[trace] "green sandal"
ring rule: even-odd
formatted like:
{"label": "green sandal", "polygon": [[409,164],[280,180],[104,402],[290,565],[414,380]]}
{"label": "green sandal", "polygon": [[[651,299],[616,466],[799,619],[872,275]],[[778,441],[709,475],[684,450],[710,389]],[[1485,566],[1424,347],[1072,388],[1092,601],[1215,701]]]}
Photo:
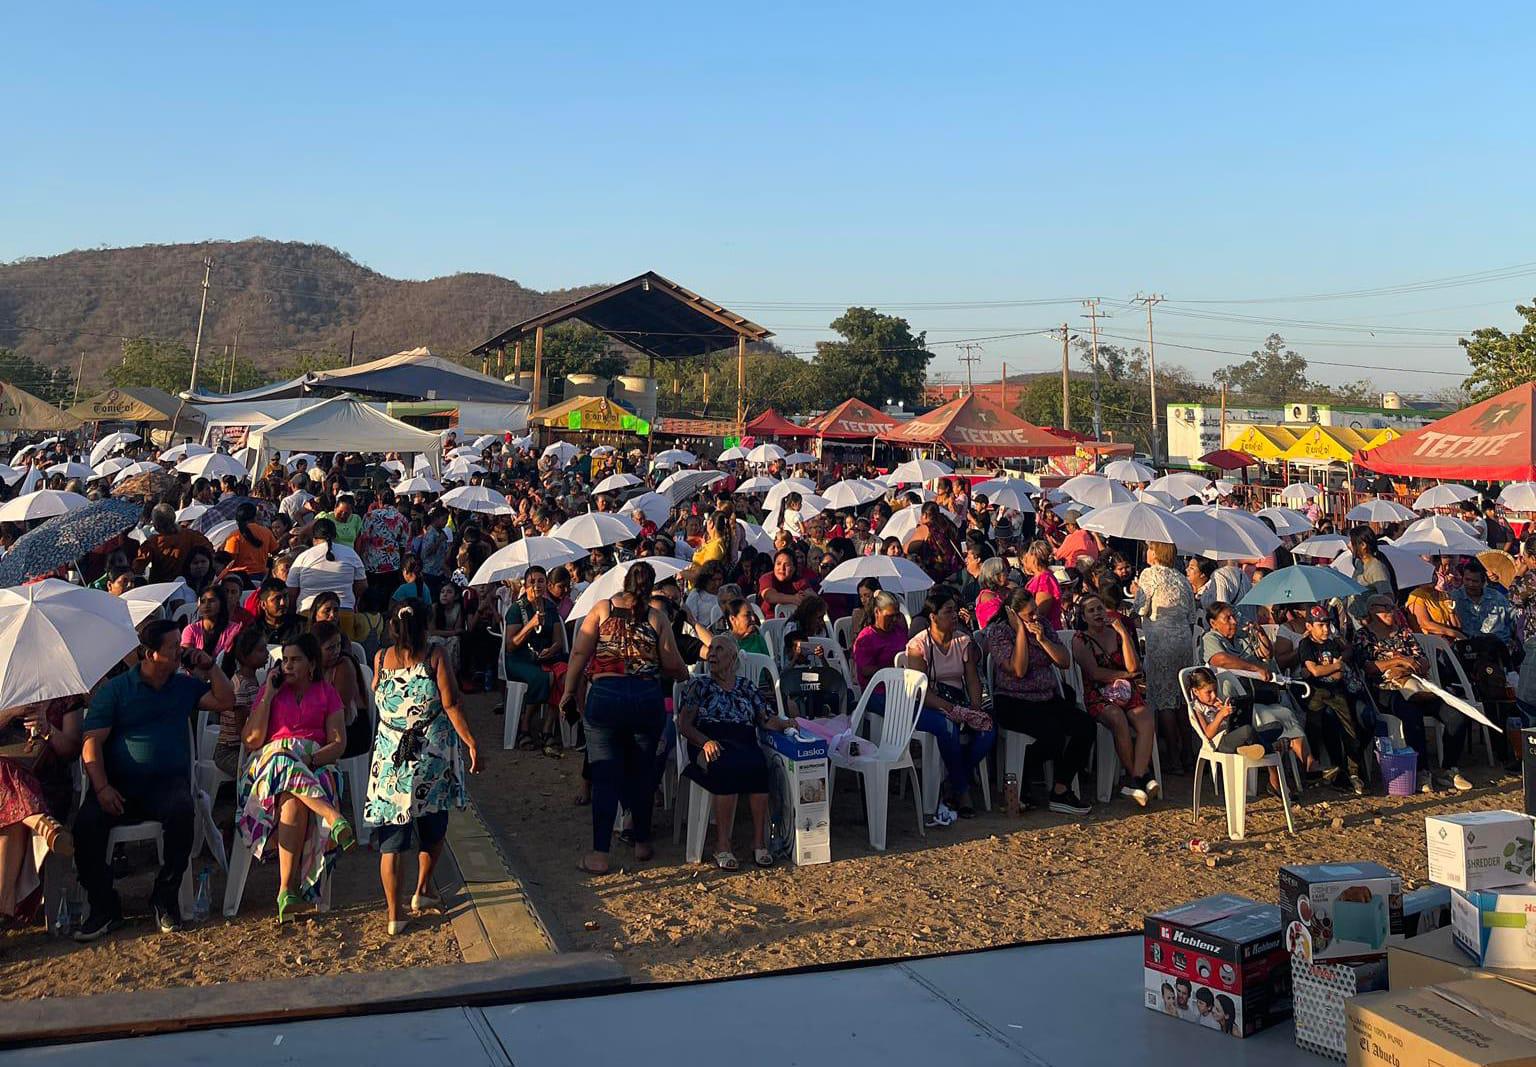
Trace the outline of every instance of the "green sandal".
{"label": "green sandal", "polygon": [[277,895],[277,921],[280,926],[287,920],[290,912],[298,908],[302,902],[302,897],[294,891],[283,889]]}
{"label": "green sandal", "polygon": [[355,832],[346,817],[341,817],[331,825],[327,839],[329,845],[344,852],[355,846],[357,842]]}

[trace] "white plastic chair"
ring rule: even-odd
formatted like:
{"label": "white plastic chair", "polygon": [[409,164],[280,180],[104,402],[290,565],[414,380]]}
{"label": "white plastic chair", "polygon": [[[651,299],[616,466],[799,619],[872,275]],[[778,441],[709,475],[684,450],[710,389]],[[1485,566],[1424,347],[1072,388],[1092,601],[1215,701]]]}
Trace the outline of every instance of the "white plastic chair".
{"label": "white plastic chair", "polygon": [[[947,770],[943,762],[936,737],[930,732],[918,729],[914,733],[914,739],[920,743],[922,799],[924,813],[936,813]],[[991,811],[990,782],[983,763],[976,768],[985,810]],[[896,653],[893,666],[897,669],[909,669],[906,652]]]}
{"label": "white plastic chair", "polygon": [[[1437,635],[1415,634],[1416,639],[1430,665],[1430,681],[1462,698],[1487,713],[1461,663],[1444,637]],[[1431,737],[1436,747],[1436,757],[1443,768],[1444,763],[1443,743],[1444,725],[1438,718],[1425,716],[1426,734]],[[1477,729],[1482,737],[1490,766],[1494,761],[1490,732],[1487,726],[1473,722],[1468,725]],[[1443,666],[1449,664],[1454,678],[1445,679]]]}
{"label": "white plastic chair", "polygon": [[852,632],[852,616],[845,616],[834,621],[832,627],[833,638],[845,652],[851,652],[854,636]]}
{"label": "white plastic chair", "polygon": [[[1096,721],[1095,770],[1097,797],[1100,803],[1110,803],[1115,793],[1115,788],[1122,768],[1115,748],[1113,734],[1107,727]],[[1086,688],[1084,676],[1074,654],[1069,678],[1080,703],[1086,710]],[[1158,747],[1154,741],[1152,748],[1152,763],[1153,775],[1160,785],[1164,782]]]}
{"label": "white plastic chair", "polygon": [[855,674],[843,650],[833,638],[807,638],[801,643],[807,647],[822,648],[827,663],[838,671],[843,678],[845,687],[852,697],[844,706],[851,706],[856,704],[861,693]]}
{"label": "white plastic chair", "polygon": [[[237,827],[234,834],[233,853],[229,866],[222,911],[225,918],[234,918],[238,913],[246,886],[253,857],[251,847]],[[331,905],[331,874],[327,873],[321,880],[318,912],[329,912]]]}
{"label": "white plastic chair", "polygon": [[[189,728],[189,743],[192,747],[189,763],[189,780],[193,803],[193,841],[188,863],[179,888],[179,907],[184,917],[190,914],[193,901],[193,882],[191,857],[197,855],[203,844],[206,831],[203,821],[203,808],[196,782],[196,754],[195,737]],[[105,862],[110,867],[118,846],[132,842],[154,841],[159,864],[163,867],[165,860],[163,824],[155,819],[117,825],[108,832],[105,849]],[[222,839],[218,851],[222,852]]]}
{"label": "white plastic chair", "polygon": [[[696,864],[702,862],[705,839],[714,814],[712,795],[700,784],[686,777],[683,772],[688,763],[688,744],[679,734],[675,748],[675,766],[678,777],[679,794],[675,800],[674,815],[674,843],[681,835],[684,803],[681,794],[685,781],[687,794],[686,815],[687,836],[685,850],[685,862]],[[680,709],[682,682],[673,682],[673,709]]]}
{"label": "white plastic chair", "polygon": [[770,686],[779,718],[786,716],[777,664],[771,656],[759,653],[739,652],[738,657],[737,672],[738,676],[745,678],[762,688],[764,684],[762,678],[764,673],[768,674]]}
{"label": "white plastic chair", "polygon": [[784,634],[788,619],[782,618],[776,618],[760,624],[759,631],[769,652],[776,664],[783,667],[785,660]]}
{"label": "white plastic chair", "polygon": [[861,740],[850,741],[850,752],[834,749],[829,754],[834,773],[829,784],[829,806],[837,769],[848,769],[860,775],[864,789],[871,847],[879,851],[886,849],[890,773],[906,770],[911,777],[919,834],[925,836],[921,789],[909,750],[917,715],[926,695],[927,679],[921,672],[895,668],[883,668],[872,677],[851,719],[851,726],[855,736],[873,692],[883,689],[885,694],[880,734],[871,753],[869,743]]}
{"label": "white plastic chair", "polygon": [[780,603],[774,606],[774,620],[787,620],[793,615],[796,608],[794,605]]}
{"label": "white plastic chair", "polygon": [[[1036,740],[1031,734],[999,728],[1001,752],[1001,757],[997,762],[998,790],[1004,789],[1006,774],[1013,774],[1019,785],[1021,796],[1026,795],[1026,785],[1024,778],[1027,750]],[[987,656],[985,663],[985,679],[988,692],[992,694],[995,708],[996,704],[996,665],[992,657]],[[1060,677],[1057,673],[1058,693],[1060,692]]]}
{"label": "white plastic chair", "polygon": [[[337,761],[337,766],[352,802],[354,830],[359,844],[366,845],[369,839],[369,829],[364,819],[364,810],[372,751],[371,747],[358,755]],[[361,663],[364,682],[362,695],[364,704],[358,713],[367,716],[370,728],[369,732],[371,737],[377,732],[377,715],[373,692],[373,670],[367,663]]]}
{"label": "white plastic chair", "polygon": [[1251,761],[1242,755],[1218,752],[1201,730],[1188,685],[1188,677],[1196,668],[1183,668],[1179,675],[1180,691],[1184,698],[1190,724],[1200,741],[1193,787],[1192,821],[1198,822],[1202,778],[1199,767],[1202,763],[1210,765],[1214,779],[1216,769],[1220,769],[1220,784],[1225,801],[1228,832],[1230,840],[1241,840],[1245,838],[1248,772],[1265,767],[1276,768],[1288,830],[1294,835],[1295,831],[1290,806],[1287,779],[1279,753],[1270,753],[1257,761]]}

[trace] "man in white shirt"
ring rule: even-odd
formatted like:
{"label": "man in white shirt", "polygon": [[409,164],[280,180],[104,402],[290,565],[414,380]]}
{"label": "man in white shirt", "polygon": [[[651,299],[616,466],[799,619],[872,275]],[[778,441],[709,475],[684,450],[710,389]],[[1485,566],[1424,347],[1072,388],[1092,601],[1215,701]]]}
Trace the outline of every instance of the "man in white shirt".
{"label": "man in white shirt", "polygon": [[314,495],[306,491],[307,478],[302,474],[295,474],[290,479],[289,484],[292,492],[283,498],[279,506],[280,510],[292,520],[296,526],[301,525],[305,514],[305,504],[314,499]]}

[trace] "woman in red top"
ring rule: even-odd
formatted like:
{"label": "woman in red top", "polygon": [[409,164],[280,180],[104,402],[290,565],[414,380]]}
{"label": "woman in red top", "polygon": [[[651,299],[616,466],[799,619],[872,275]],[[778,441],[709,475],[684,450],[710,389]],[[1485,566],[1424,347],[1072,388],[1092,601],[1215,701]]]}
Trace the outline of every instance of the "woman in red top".
{"label": "woman in red top", "polygon": [[335,854],[356,844],[354,830],[339,809],[340,777],[334,765],[346,745],[344,706],[335,688],[325,680],[322,651],[314,636],[304,633],[283,646],[282,664],[273,668],[247,720],[242,741],[251,754],[242,782],[238,830],[251,845],[253,858],[262,859],[275,829],[279,861],[278,919],[280,924],[303,897],[315,902],[319,898],[320,884]]}

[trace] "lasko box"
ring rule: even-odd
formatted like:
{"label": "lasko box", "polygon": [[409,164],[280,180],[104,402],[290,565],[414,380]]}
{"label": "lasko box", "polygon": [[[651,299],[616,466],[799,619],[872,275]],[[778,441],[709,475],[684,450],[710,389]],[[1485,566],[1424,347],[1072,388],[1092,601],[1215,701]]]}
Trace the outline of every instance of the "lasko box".
{"label": "lasko box", "polygon": [[1536,968],[1536,882],[1520,886],[1465,892],[1454,890],[1452,896],[1452,933],[1457,945],[1483,967]]}
{"label": "lasko box", "polygon": [[1429,877],[1433,882],[1458,890],[1469,891],[1523,884],[1536,877],[1536,869],[1533,865],[1533,838],[1536,834],[1536,819],[1516,811],[1498,810],[1425,817]]}
{"label": "lasko box", "polygon": [[1281,922],[1278,908],[1234,895],[1215,895],[1148,916],[1144,925],[1144,1005],[1152,1011],[1237,1037],[1249,1036],[1291,1015],[1291,980],[1289,960],[1281,941]]}
{"label": "lasko box", "polygon": [[793,859],[797,866],[830,863],[830,822],[828,792],[829,780],[828,741],[822,738],[803,736],[797,730],[793,732],[763,731],[779,755],[778,763],[782,767],[787,779],[789,813],[793,824]]}
{"label": "lasko box", "polygon": [[1279,871],[1280,906],[1286,925],[1286,950],[1317,962],[1384,955],[1388,939],[1403,937],[1403,892],[1400,878],[1380,865],[1366,861],[1283,867]]}

